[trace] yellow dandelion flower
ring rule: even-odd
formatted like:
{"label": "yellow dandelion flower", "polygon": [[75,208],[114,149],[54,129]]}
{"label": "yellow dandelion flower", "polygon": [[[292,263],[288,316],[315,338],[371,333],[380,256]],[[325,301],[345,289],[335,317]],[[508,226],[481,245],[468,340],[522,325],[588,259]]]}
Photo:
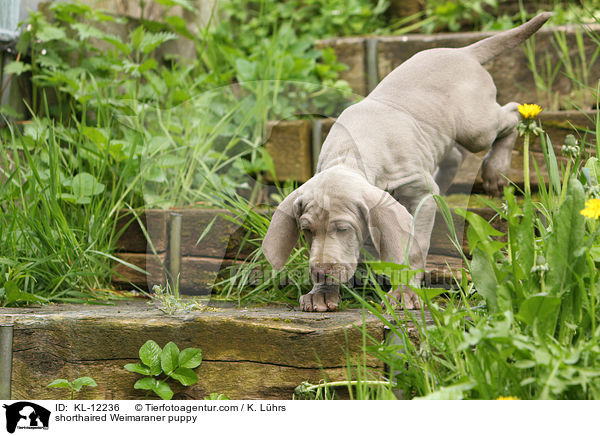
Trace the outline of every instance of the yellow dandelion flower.
{"label": "yellow dandelion flower", "polygon": [[587,201],[586,201],[584,209],[579,212],[586,217],[591,218],[598,219],[600,216],[600,199],[591,199]]}
{"label": "yellow dandelion flower", "polygon": [[496,399],[499,400],[519,400],[519,398],[511,396],[500,396]]}
{"label": "yellow dandelion flower", "polygon": [[524,119],[528,120],[530,119],[534,119],[542,110],[542,109],[539,105],[535,104],[521,104],[523,105],[518,105],[518,108],[519,112],[523,118]]}

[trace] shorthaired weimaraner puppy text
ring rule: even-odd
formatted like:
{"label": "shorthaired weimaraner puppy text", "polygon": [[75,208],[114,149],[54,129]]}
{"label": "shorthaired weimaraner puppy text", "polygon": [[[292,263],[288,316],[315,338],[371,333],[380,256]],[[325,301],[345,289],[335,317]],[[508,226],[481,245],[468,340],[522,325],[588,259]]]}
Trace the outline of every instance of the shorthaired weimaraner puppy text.
{"label": "shorthaired weimaraner puppy text", "polygon": [[[532,35],[550,18],[551,13],[541,13],[523,25],[462,48],[435,48],[418,53],[391,72],[366,98],[344,110],[333,126],[323,145],[315,176],[285,198],[275,212],[262,245],[264,254],[274,268],[282,269],[299,238],[299,231],[303,232],[310,248],[309,266],[314,288],[299,300],[302,311],[335,311],[340,299],[339,284],[351,279],[359,262],[361,246],[370,238],[381,260],[407,264],[416,269],[424,269],[435,217],[436,205],[433,195],[444,193],[451,183],[467,152],[489,151],[483,160],[482,173],[485,190],[498,195],[505,184],[513,146],[517,136],[516,126],[519,121],[518,104],[514,102],[501,106],[496,102],[496,88],[490,75],[481,65],[506,50],[515,48]],[[401,302],[406,309],[419,308],[418,296],[408,287],[404,286],[390,291],[387,297],[392,303]],[[424,273],[419,273],[413,279],[412,285],[419,285]]]}

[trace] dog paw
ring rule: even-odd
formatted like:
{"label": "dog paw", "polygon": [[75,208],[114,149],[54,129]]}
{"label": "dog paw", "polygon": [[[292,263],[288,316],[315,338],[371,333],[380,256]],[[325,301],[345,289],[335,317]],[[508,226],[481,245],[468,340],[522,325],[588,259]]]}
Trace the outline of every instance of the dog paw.
{"label": "dog paw", "polygon": [[494,163],[494,161],[484,161],[482,168],[483,187],[486,192],[493,196],[501,196],[504,188],[508,183],[508,181],[504,175],[508,173],[508,169],[499,169],[499,166]]}
{"label": "dog paw", "polygon": [[385,295],[385,301],[382,301],[381,305],[384,310],[388,307],[395,309],[399,307],[402,307],[407,310],[415,310],[420,308],[420,302],[419,298],[412,290],[408,289],[398,290],[391,291]]}
{"label": "dog paw", "polygon": [[327,290],[313,288],[311,292],[300,297],[300,307],[302,311],[309,312],[318,312],[337,311],[340,299],[340,293],[337,287],[334,289],[325,289]]}

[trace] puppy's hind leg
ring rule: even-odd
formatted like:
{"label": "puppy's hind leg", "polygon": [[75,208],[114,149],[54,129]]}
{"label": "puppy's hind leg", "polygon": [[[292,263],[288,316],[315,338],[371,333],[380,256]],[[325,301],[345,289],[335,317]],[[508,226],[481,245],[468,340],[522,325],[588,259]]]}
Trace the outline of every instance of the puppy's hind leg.
{"label": "puppy's hind leg", "polygon": [[444,194],[451,185],[454,178],[466,156],[467,152],[463,147],[458,144],[450,150],[439,165],[434,175],[434,179],[439,188],[440,194]]}
{"label": "puppy's hind leg", "polygon": [[508,182],[504,176],[508,176],[511,164],[513,146],[517,138],[518,133],[516,127],[520,118],[518,111],[518,103],[513,102],[503,106],[500,110],[500,123],[495,141],[494,141],[490,150],[485,157],[482,168],[482,176],[486,192],[496,196],[501,195],[504,187]]}

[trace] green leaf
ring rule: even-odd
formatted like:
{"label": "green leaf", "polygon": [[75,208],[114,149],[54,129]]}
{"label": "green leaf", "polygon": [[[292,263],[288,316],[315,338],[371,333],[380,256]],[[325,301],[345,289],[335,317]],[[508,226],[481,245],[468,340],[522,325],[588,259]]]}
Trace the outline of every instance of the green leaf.
{"label": "green leaf", "polygon": [[164,348],[161,354],[161,366],[165,374],[169,374],[177,368],[179,364],[179,350],[177,346],[173,342],[169,342]]}
{"label": "green leaf", "polygon": [[99,129],[93,127],[89,127],[85,126],[82,131],[85,136],[94,142],[97,146],[106,146],[108,140],[105,134]]}
{"label": "green leaf", "polygon": [[180,6],[185,9],[186,9],[191,12],[196,12],[196,10],[191,2],[187,0],[154,0],[155,2],[164,6],[170,7],[175,6]]}
{"label": "green leaf", "polygon": [[256,73],[256,64],[252,62],[246,60],[242,58],[238,58],[235,63],[237,74],[239,81],[250,81],[255,79]]}
{"label": "green leaf", "polygon": [[413,287],[412,289],[421,299],[426,300],[430,300],[440,295],[444,294],[447,290],[443,288],[415,288]]}
{"label": "green leaf", "polygon": [[139,45],[139,49],[146,54],[148,54],[154,50],[160,45],[170,40],[178,39],[175,34],[167,32],[160,32],[158,33],[148,33],[144,35],[142,40]]}
{"label": "green leaf", "polygon": [[85,172],[83,172],[76,175],[73,179],[71,185],[72,191],[77,200],[75,202],[80,203],[91,196],[101,194],[105,189],[105,185],[97,181],[94,176]]}
{"label": "green leaf", "polygon": [[515,316],[524,322],[532,328],[536,327],[540,333],[547,334],[553,334],[555,329],[557,319],[560,307],[561,301],[560,297],[551,297],[547,295],[538,294],[530,297],[521,303],[518,314]]}
{"label": "green leaf", "polygon": [[211,393],[211,394],[205,397],[204,400],[230,400],[230,398],[226,395],[225,394]]}
{"label": "green leaf", "polygon": [[140,348],[139,353],[140,360],[147,366],[151,368],[160,367],[161,355],[162,351],[160,347],[154,340],[149,340]]}
{"label": "green leaf", "polygon": [[31,65],[23,63],[24,62],[18,61],[12,61],[5,66],[4,73],[7,74],[11,74],[20,75],[27,71],[31,71]]}
{"label": "green leaf", "polygon": [[61,388],[71,389],[71,385],[68,380],[64,379],[56,379],[49,384],[48,387]]}
{"label": "green leaf", "polygon": [[158,383],[158,381],[151,377],[146,377],[139,380],[134,384],[134,388],[136,389],[147,390],[153,390],[157,387]]}
{"label": "green leaf", "polygon": [[584,246],[585,224],[585,218],[579,212],[584,208],[585,196],[582,185],[575,177],[571,177],[567,186],[567,194],[558,211],[553,218],[553,228],[548,240],[546,258],[548,269],[546,276],[547,291],[550,296],[560,296],[568,292],[577,282],[575,278],[580,273],[584,260],[584,256],[580,255],[580,249]]}
{"label": "green leaf", "polygon": [[126,364],[124,367],[126,370],[144,375],[151,375],[151,369],[147,365],[141,364]]}
{"label": "green leaf", "polygon": [[190,386],[198,382],[198,377],[192,369],[188,368],[178,368],[170,374],[170,377],[178,381],[185,386]]}
{"label": "green leaf", "polygon": [[16,282],[12,280],[10,280],[4,283],[5,298],[4,303],[5,306],[11,305],[15,303],[25,303],[44,302],[48,301],[45,298],[32,294],[26,292],[21,290]]}
{"label": "green leaf", "polygon": [[156,382],[156,386],[152,389],[161,399],[166,400],[170,400],[173,396],[173,392],[166,382],[160,381]]}
{"label": "green leaf", "polygon": [[491,313],[496,312],[498,308],[497,297],[497,293],[498,283],[494,269],[490,259],[488,258],[480,248],[476,248],[473,254],[471,265],[472,281],[477,292],[484,297]]}
{"label": "green leaf", "polygon": [[94,379],[90,377],[81,377],[79,378],[78,378],[73,381],[73,385],[76,391],[79,391],[83,386],[96,387],[97,385]]}
{"label": "green leaf", "polygon": [[144,38],[144,31],[143,26],[138,26],[135,30],[131,32],[130,37],[131,45],[135,48],[133,49],[139,50],[142,42]]}
{"label": "green leaf", "polygon": [[201,364],[202,360],[202,350],[195,348],[185,348],[179,355],[179,366],[183,368],[192,368],[192,369],[197,367]]}
{"label": "green leaf", "polygon": [[56,40],[61,40],[66,38],[66,35],[63,29],[54,26],[46,25],[37,33],[36,38],[42,42],[46,42]]}
{"label": "green leaf", "polygon": [[470,381],[449,386],[443,387],[425,396],[416,398],[414,399],[421,400],[458,400],[463,399],[464,396],[463,393],[473,388],[476,384]]}

